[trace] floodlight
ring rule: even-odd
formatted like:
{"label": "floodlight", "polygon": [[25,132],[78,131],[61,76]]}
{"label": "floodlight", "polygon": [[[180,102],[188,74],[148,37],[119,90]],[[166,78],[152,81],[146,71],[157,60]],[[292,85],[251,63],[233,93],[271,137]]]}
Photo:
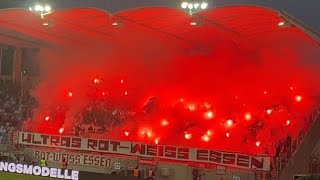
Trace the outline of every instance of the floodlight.
{"label": "floodlight", "polygon": [[52,6],[46,5],[44,8],[44,9],[46,12],[50,12],[52,8],[50,7]]}
{"label": "floodlight", "polygon": [[200,1],[194,0],[188,0],[190,1],[185,1],[181,3],[181,8],[187,10],[190,15],[192,15],[197,12],[208,8],[208,2],[207,4],[204,0]]}
{"label": "floodlight", "polygon": [[201,9],[207,9],[208,5],[208,3],[204,2],[202,3],[201,4]]}
{"label": "floodlight", "polygon": [[40,5],[35,5],[34,10],[36,11],[40,11],[44,8]]}
{"label": "floodlight", "polygon": [[195,9],[198,9],[200,5],[199,3],[195,3],[194,6]]}
{"label": "floodlight", "polygon": [[188,2],[182,2],[181,6],[184,10],[185,9],[188,7]]}

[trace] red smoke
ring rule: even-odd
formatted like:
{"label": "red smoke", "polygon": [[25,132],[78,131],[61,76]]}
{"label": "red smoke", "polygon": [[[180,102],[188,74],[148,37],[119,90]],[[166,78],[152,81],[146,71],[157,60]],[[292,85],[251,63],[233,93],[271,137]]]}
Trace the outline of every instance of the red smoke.
{"label": "red smoke", "polygon": [[[43,81],[33,93],[39,102],[39,112],[34,119],[39,123],[35,130],[50,133],[43,129],[43,118],[54,111],[66,111],[65,116],[64,132],[70,130],[76,122],[80,121],[78,115],[92,99],[105,99],[109,105],[103,108],[110,110],[115,107],[131,113],[130,118],[121,121],[120,125],[105,133],[104,138],[141,141],[158,144],[171,144],[184,146],[205,147],[230,151],[239,151],[247,153],[257,153],[262,151],[267,144],[270,152],[276,143],[288,135],[296,136],[305,124],[304,118],[311,109],[315,102],[312,96],[319,95],[319,64],[320,50],[311,43],[301,40],[292,40],[296,37],[284,37],[280,40],[273,38],[252,45],[252,49],[237,47],[221,38],[213,42],[204,52],[194,49],[194,53],[179,51],[169,42],[158,40],[141,33],[131,32],[127,34],[123,31],[123,46],[117,46],[113,47],[100,45],[87,47],[62,49],[43,49],[40,56]],[[150,113],[144,113],[143,108],[151,97],[155,97],[157,102]]]}

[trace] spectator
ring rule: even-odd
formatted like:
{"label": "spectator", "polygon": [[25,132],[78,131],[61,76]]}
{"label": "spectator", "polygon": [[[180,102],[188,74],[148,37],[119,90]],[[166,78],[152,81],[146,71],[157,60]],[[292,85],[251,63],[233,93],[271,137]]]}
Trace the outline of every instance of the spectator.
{"label": "spectator", "polygon": [[67,169],[67,162],[65,158],[64,157],[61,163],[61,169],[63,170]]}
{"label": "spectator", "polygon": [[42,167],[46,167],[47,165],[47,163],[45,159],[43,158],[41,158],[40,163],[41,168]]}
{"label": "spectator", "polygon": [[318,161],[320,160],[319,155],[320,154],[314,153],[313,153],[310,158],[311,158],[310,161],[310,172],[311,174],[315,174],[320,173],[319,170],[318,164],[319,165]]}
{"label": "spectator", "polygon": [[140,177],[139,169],[138,165],[134,170],[134,175],[133,173],[134,177]]}
{"label": "spectator", "polygon": [[148,176],[147,179],[152,180],[156,179],[155,178],[155,174],[153,170],[154,169],[150,169],[148,172]]}

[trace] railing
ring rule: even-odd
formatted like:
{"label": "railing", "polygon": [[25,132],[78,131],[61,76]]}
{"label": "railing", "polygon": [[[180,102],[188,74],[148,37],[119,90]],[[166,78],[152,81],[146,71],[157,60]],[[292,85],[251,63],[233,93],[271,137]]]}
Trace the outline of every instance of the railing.
{"label": "railing", "polygon": [[8,146],[10,145],[6,144],[0,144],[0,152],[8,152]]}
{"label": "railing", "polygon": [[[320,112],[320,104],[318,104],[306,119],[307,120],[306,131],[299,136],[296,140],[296,142],[291,144],[291,154],[289,160],[285,157],[283,157],[289,155],[287,154],[283,154],[285,155],[279,157],[278,161],[278,165],[280,178],[284,179],[289,178],[288,175],[289,177],[293,173],[297,173],[297,165],[302,168],[298,169],[299,173],[304,173],[305,169],[309,167],[302,165],[302,163],[304,164],[308,164],[309,157],[316,143],[316,142],[319,138],[318,130],[318,126],[320,126],[319,118]],[[282,161],[285,159],[287,161]],[[299,163],[298,164],[293,164],[295,163]],[[305,148],[303,149],[300,148]]]}
{"label": "railing", "polygon": [[23,151],[18,150],[14,145],[10,144],[0,144],[0,153],[8,154],[6,156],[10,157],[13,161],[16,161],[20,155],[23,155],[25,157],[25,161],[28,162],[32,162],[33,160],[32,156],[30,154],[26,153]]}
{"label": "railing", "polygon": [[[318,104],[306,119],[308,120],[306,121],[310,121],[306,123],[310,123],[307,128],[307,131],[309,131],[316,121],[317,121],[320,114],[320,104]],[[296,154],[296,153],[298,149],[302,143],[307,133],[308,132],[303,132],[303,133],[299,135],[299,136],[296,140],[295,142],[297,143],[293,144],[292,145],[293,150],[292,157]]]}
{"label": "railing", "polygon": [[291,15],[284,11],[280,11],[279,14],[282,17],[289,21],[294,25],[298,27],[304,31],[318,43],[320,43],[320,32],[319,32],[308,26],[302,22],[295,18]]}

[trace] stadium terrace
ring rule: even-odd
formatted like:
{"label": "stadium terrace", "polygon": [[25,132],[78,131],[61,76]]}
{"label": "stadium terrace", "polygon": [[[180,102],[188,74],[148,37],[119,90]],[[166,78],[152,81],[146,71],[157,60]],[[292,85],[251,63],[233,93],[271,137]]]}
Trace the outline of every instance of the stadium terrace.
{"label": "stadium terrace", "polygon": [[[10,9],[0,11],[1,27],[0,44],[0,76],[0,89],[0,115],[2,119],[0,129],[0,142],[8,146],[13,146],[21,151],[31,152],[31,157],[42,162],[44,167],[0,162],[0,170],[12,172],[69,179],[78,179],[78,171],[64,170],[69,164],[62,154],[78,155],[72,167],[85,169],[87,164],[95,172],[134,174],[151,171],[149,178],[153,177],[153,171],[160,162],[172,167],[176,172],[164,168],[156,172],[165,178],[179,175],[177,166],[191,179],[206,176],[216,179],[222,176],[228,179],[241,179],[236,175],[231,178],[229,171],[244,170],[248,178],[260,173],[282,175],[284,180],[291,179],[294,169],[289,162],[296,160],[296,166],[307,171],[307,162],[300,165],[294,157],[300,147],[305,154],[311,154],[320,135],[315,133],[319,117],[320,75],[320,34],[287,13],[260,6],[246,5],[236,5],[210,8],[210,4],[193,1],[181,3],[182,9],[163,7],[148,7],[125,10],[114,14],[96,8],[80,8],[57,10],[46,4],[33,6],[29,9]],[[61,168],[48,168],[45,162],[51,159],[53,166],[60,164]],[[205,167],[218,169],[209,175],[205,175]],[[44,159],[39,159],[39,152],[48,152]],[[305,159],[299,156],[301,164]]]}

